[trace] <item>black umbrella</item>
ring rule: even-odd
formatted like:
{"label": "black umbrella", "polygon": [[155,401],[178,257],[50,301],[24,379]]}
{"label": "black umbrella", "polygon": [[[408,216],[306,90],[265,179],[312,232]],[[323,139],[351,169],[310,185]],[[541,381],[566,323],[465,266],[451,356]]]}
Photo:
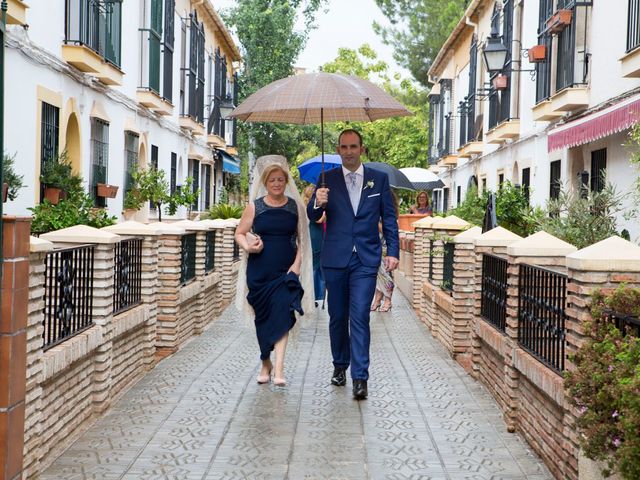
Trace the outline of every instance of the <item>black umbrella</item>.
{"label": "black umbrella", "polygon": [[385,173],[388,175],[390,186],[394,188],[410,190],[415,190],[414,186],[402,172],[397,168],[389,164],[381,162],[369,162],[364,165],[371,168]]}

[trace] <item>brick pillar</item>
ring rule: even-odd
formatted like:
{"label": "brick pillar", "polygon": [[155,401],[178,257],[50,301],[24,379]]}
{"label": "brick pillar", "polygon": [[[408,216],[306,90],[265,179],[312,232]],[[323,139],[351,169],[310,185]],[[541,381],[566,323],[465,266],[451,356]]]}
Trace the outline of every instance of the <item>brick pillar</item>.
{"label": "brick pillar", "polygon": [[206,229],[200,229],[197,231],[196,242],[196,281],[200,283],[199,293],[197,294],[196,305],[194,312],[195,317],[194,322],[194,334],[201,334],[208,321],[204,318],[204,303],[206,300],[204,290],[205,264],[206,242]]}
{"label": "brick pillar", "polygon": [[[584,328],[584,323],[593,320],[590,313],[591,295],[595,290],[602,290],[605,294],[612,292],[624,281],[629,287],[640,288],[640,247],[619,237],[611,237],[567,256],[567,268],[568,272],[566,320],[567,344],[567,357],[574,355],[587,339]],[[569,462],[565,466],[567,470],[565,474],[566,478],[577,478],[568,472],[578,472],[578,457],[582,458],[578,445],[578,433],[575,428],[576,411],[570,407],[565,414],[564,421],[566,442],[565,455]],[[568,359],[565,364],[566,370],[575,370],[575,365]],[[581,469],[588,466],[588,461],[580,461]]]}
{"label": "brick pillar", "polygon": [[29,242],[30,218],[7,216],[3,216],[2,228],[3,252],[0,305],[1,309],[0,324],[0,480],[16,480],[22,478],[25,414],[27,331],[27,311],[29,291]]}
{"label": "brick pillar", "polygon": [[234,238],[235,232],[235,224],[231,225],[229,222],[225,227],[222,234],[223,240],[222,249],[222,308],[226,308],[233,299],[235,290],[235,283],[236,277],[234,274],[234,270],[233,251],[235,242]]}
{"label": "brick pillar", "polygon": [[453,237],[453,241],[455,245],[454,260],[453,289],[452,293],[453,301],[453,354],[455,359],[469,371],[471,370],[471,340],[472,322],[474,314],[475,271],[476,265],[475,248],[474,243],[476,238],[482,234],[481,227],[473,227]]}
{"label": "brick pillar", "polygon": [[427,276],[429,264],[430,248],[429,238],[432,233],[431,227],[433,223],[438,218],[432,217],[426,217],[412,224],[415,228],[414,239],[413,266],[413,307],[420,313],[423,302],[423,283],[427,280]]}

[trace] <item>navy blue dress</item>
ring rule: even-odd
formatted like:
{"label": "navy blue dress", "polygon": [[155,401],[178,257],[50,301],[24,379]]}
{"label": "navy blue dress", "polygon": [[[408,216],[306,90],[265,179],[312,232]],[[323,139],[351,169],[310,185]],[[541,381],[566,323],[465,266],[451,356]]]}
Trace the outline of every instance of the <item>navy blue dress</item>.
{"label": "navy blue dress", "polygon": [[254,308],[256,331],[262,360],[268,359],[276,342],[282,338],[294,325],[296,321],[294,310],[302,314],[301,299],[304,292],[296,274],[287,272],[295,260],[296,250],[298,213],[295,201],[289,198],[287,204],[281,207],[272,207],[266,204],[263,197],[255,201],[255,214],[253,224],[253,233],[258,234],[263,242],[263,249],[260,253],[248,255],[247,270],[248,302]]}

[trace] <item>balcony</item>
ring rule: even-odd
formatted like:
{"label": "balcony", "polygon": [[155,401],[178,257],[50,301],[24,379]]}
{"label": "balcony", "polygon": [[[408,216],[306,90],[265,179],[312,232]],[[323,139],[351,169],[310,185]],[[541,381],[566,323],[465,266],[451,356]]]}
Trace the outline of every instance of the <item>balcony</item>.
{"label": "balcony", "polygon": [[469,158],[473,155],[482,154],[484,150],[484,142],[473,141],[461,146],[458,150],[458,158]]}
{"label": "balcony", "polygon": [[540,102],[533,107],[532,106],[533,120],[536,121],[549,121],[560,118],[564,113],[552,110],[551,100],[549,99]]}
{"label": "balcony", "polygon": [[578,86],[562,89],[550,97],[552,111],[558,112],[562,114],[584,109],[589,106],[589,88],[585,86]]}
{"label": "balcony", "polygon": [[173,105],[152,90],[138,90],[136,93],[138,103],[146,107],[160,115],[173,115]]}
{"label": "balcony", "polygon": [[7,24],[19,25],[23,26],[27,24],[26,19],[26,9],[30,7],[21,0],[8,0],[8,7],[6,21]]}
{"label": "balcony", "polygon": [[209,133],[207,136],[207,142],[210,147],[215,148],[225,148],[226,144],[225,140],[221,137],[218,135],[213,133]]}
{"label": "balcony", "polygon": [[458,155],[456,154],[450,153],[440,158],[440,159],[437,164],[437,166],[441,167],[456,166],[458,161]]}
{"label": "balcony", "polygon": [[520,134],[520,123],[519,119],[513,119],[502,122],[486,133],[486,142],[493,144],[501,144],[510,139],[518,138]]}
{"label": "balcony", "polygon": [[621,64],[622,76],[626,78],[640,78],[640,48],[636,48],[628,53],[620,59]]}
{"label": "balcony", "polygon": [[82,72],[90,74],[96,77],[103,83],[107,85],[122,85],[123,77],[124,73],[120,69],[105,61],[98,53],[84,45],[62,45],[62,56],[65,61],[75,67]]}
{"label": "balcony", "polygon": [[189,131],[193,135],[204,135],[205,133],[204,125],[198,122],[190,116],[181,116],[179,119],[179,126],[183,129]]}

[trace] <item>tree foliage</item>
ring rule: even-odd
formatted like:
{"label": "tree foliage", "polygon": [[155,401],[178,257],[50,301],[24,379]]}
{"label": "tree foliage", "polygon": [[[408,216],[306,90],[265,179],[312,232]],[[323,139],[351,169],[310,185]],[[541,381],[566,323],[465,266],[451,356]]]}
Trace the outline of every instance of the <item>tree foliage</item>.
{"label": "tree foliage", "polygon": [[394,47],[394,57],[398,63],[408,69],[417,81],[426,86],[428,84],[427,73],[438,52],[456,25],[460,21],[469,0],[375,0],[383,13],[392,22],[392,27],[384,27],[374,22],[374,29],[381,37],[384,43]]}

